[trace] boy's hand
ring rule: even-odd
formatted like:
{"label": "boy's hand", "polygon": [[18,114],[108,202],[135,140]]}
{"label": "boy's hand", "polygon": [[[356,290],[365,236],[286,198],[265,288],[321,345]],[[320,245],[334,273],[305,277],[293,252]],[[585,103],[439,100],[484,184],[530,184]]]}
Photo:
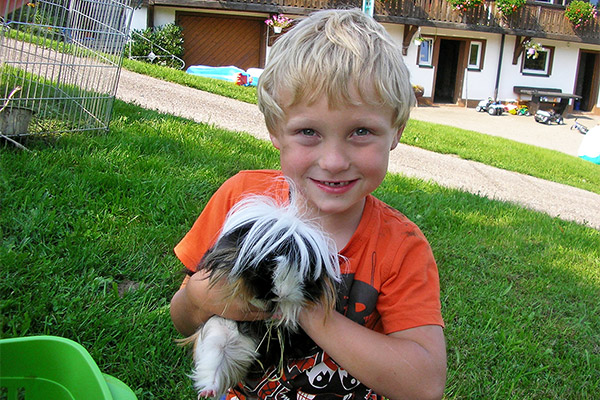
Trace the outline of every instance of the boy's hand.
{"label": "boy's hand", "polygon": [[260,320],[268,318],[269,314],[250,304],[237,298],[224,298],[224,293],[226,293],[225,282],[217,282],[213,285],[210,285],[208,277],[205,271],[199,271],[190,277],[186,277],[179,291],[175,293],[171,302],[171,317],[176,328],[181,333],[188,336],[194,333],[200,325],[207,321],[212,315],[219,315],[225,318],[240,321]]}
{"label": "boy's hand", "polygon": [[205,271],[197,271],[190,279],[188,284],[195,293],[189,293],[191,301],[198,306],[214,315],[218,315],[224,318],[239,321],[249,321],[266,319],[269,315],[254,305],[238,297],[231,297],[227,285],[226,278],[211,284]]}

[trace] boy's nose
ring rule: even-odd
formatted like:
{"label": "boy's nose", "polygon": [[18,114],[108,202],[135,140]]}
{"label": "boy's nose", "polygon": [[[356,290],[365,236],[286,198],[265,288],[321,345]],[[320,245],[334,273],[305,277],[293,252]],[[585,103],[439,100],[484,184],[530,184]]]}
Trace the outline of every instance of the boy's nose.
{"label": "boy's nose", "polygon": [[337,144],[332,144],[332,145],[324,147],[321,155],[319,164],[321,169],[325,170],[333,174],[345,171],[350,167],[350,160],[347,153],[343,148],[344,147]]}

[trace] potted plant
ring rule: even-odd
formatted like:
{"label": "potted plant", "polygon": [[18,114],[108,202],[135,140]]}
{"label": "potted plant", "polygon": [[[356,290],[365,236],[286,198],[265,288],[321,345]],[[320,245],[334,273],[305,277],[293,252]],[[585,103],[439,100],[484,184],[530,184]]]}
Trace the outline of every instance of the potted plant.
{"label": "potted plant", "polygon": [[454,10],[461,12],[467,11],[468,10],[473,9],[483,4],[483,0],[447,0],[450,4]]}
{"label": "potted plant", "polygon": [[530,58],[537,59],[539,55],[539,51],[543,50],[543,46],[541,44],[528,40],[522,43],[522,45],[526,53],[527,58]]}
{"label": "potted plant", "polygon": [[23,135],[27,132],[29,124],[33,115],[33,110],[19,106],[15,106],[10,103],[14,95],[21,90],[21,86],[16,86],[9,95],[5,103],[0,108],[0,131],[2,137]]}
{"label": "potted plant", "polygon": [[283,14],[277,14],[279,15],[274,15],[269,18],[264,22],[270,27],[272,27],[275,33],[281,33],[283,29],[288,28],[292,23],[294,21]]}
{"label": "potted plant", "polygon": [[575,28],[579,28],[580,26],[584,25],[588,22],[597,17],[597,10],[595,6],[585,1],[578,0],[574,0],[566,7],[565,11],[565,15],[568,20],[573,24]]}
{"label": "potted plant", "polygon": [[424,92],[424,87],[420,85],[413,84],[412,86],[415,96],[417,99],[423,96]]}
{"label": "potted plant", "polygon": [[33,115],[33,110],[21,107],[13,107],[9,104],[16,93],[22,89],[20,86],[15,86],[2,106],[0,106],[0,136],[12,143],[19,148],[25,150],[29,151],[28,149],[10,137],[11,136],[19,136],[27,133],[29,124]]}
{"label": "potted plant", "polygon": [[497,8],[503,16],[509,16],[525,5],[527,0],[496,0],[496,6]]}

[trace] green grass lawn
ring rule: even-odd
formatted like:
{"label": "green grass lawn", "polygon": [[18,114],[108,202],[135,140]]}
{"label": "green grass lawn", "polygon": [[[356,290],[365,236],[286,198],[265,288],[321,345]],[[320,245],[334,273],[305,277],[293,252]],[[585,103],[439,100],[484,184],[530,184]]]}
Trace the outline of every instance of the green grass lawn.
{"label": "green grass lawn", "polygon": [[[182,279],[182,267],[171,250],[191,226],[212,193],[226,179],[241,169],[278,168],[278,155],[270,144],[244,134],[234,133],[147,110],[117,100],[110,134],[67,135],[57,140],[34,140],[27,143],[31,153],[0,145],[0,337],[47,334],[68,337],[86,346],[103,371],[119,378],[136,391],[139,399],[195,399],[190,381],[191,357],[173,342],[178,337],[169,319],[169,301]],[[448,347],[448,372],[447,399],[596,399],[600,389],[600,231],[507,204],[397,175],[389,175],[375,195],[413,219],[427,235],[439,264],[443,313]],[[416,125],[405,140],[409,141],[426,128]],[[451,135],[474,141],[482,140],[460,132]],[[518,154],[498,155],[501,164]],[[561,164],[564,169],[580,168],[578,164]],[[419,143],[428,141],[419,135]]]}

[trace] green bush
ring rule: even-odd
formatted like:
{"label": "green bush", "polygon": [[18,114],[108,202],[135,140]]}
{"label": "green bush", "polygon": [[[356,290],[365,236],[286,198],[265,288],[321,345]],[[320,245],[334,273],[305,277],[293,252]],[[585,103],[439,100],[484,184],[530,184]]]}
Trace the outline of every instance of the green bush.
{"label": "green bush", "polygon": [[126,50],[126,55],[130,57],[151,63],[155,63],[164,66],[180,68],[182,63],[170,56],[182,57],[184,52],[182,28],[174,24],[167,24],[160,27],[152,28],[148,28],[141,30],[133,30],[132,39],[129,43]]}

